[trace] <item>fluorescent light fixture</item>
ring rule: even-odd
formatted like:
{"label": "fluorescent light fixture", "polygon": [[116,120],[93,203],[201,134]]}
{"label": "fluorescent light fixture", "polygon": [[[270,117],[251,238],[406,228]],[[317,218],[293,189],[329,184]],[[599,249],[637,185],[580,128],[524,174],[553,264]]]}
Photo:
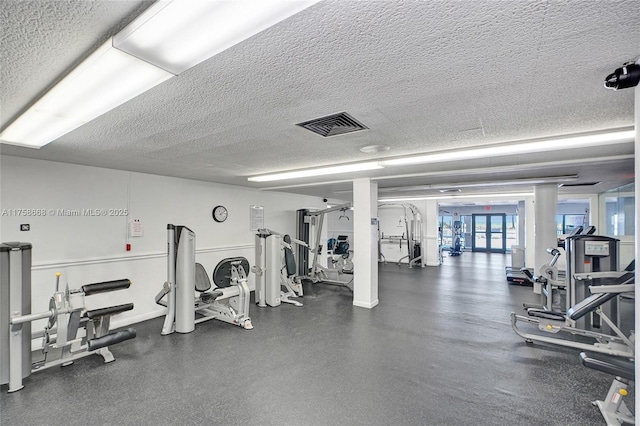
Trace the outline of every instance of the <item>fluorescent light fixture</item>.
{"label": "fluorescent light fixture", "polygon": [[[485,181],[469,183],[451,183],[409,186],[403,187],[395,187],[379,188],[377,192],[404,192],[430,190],[439,190],[443,191],[452,190],[458,190],[461,188],[469,188],[491,186],[505,186],[528,185],[537,185],[551,183],[555,183],[559,184],[564,183],[573,182],[578,179],[578,175],[564,175],[566,176],[531,178],[525,178],[521,179],[498,181]],[[335,191],[335,193],[346,192],[351,192],[351,190],[346,191]]]}
{"label": "fluorescent light fixture", "polygon": [[320,1],[318,0],[173,0],[171,1],[159,1],[152,6],[114,37],[114,46],[122,50],[171,72],[178,74],[272,26]]}
{"label": "fluorescent light fixture", "polygon": [[431,200],[454,199],[483,198],[484,199],[505,198],[517,198],[529,196],[533,196],[535,194],[532,192],[522,192],[520,193],[500,193],[484,194],[462,195],[446,195],[434,196],[416,197],[394,198],[386,198],[377,200],[380,202],[399,202],[412,201]]}
{"label": "fluorescent light fixture", "polygon": [[5,143],[33,148],[39,148],[135,97],[173,76],[172,74],[123,52],[113,48],[111,38],[77,67],[34,104],[0,134],[0,140]]}
{"label": "fluorescent light fixture", "polygon": [[513,144],[494,145],[482,148],[441,152],[416,156],[390,159],[379,161],[384,167],[393,166],[423,164],[482,158],[553,151],[576,148],[607,145],[634,141],[635,135],[635,130],[626,130],[613,132],[558,138]]}
{"label": "fluorescent light fixture", "polygon": [[335,166],[311,169],[287,172],[271,174],[249,177],[248,180],[254,182],[265,182],[290,179],[310,177],[353,172],[380,169],[384,168],[377,163],[379,162],[367,162],[365,163],[360,163]]}
{"label": "fluorescent light fixture", "polygon": [[93,53],[0,134],[0,142],[34,148],[39,148],[135,97],[164,81],[293,15],[319,1],[318,0],[160,0],[154,4],[128,26]]}

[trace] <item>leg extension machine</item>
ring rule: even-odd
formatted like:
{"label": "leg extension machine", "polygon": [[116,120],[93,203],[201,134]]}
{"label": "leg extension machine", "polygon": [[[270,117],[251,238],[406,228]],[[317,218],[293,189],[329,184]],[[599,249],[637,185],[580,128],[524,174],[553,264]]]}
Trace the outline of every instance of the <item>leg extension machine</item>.
{"label": "leg extension machine", "polygon": [[[31,373],[59,365],[66,366],[71,365],[74,360],[93,354],[102,356],[105,363],[114,361],[114,357],[107,347],[136,337],[136,331],[132,328],[113,332],[109,332],[110,316],[133,309],[133,303],[90,310],[86,310],[85,297],[93,294],[129,288],[131,282],[127,279],[82,285],[81,289],[69,289],[68,285],[62,291],[59,284],[60,274],[56,274],[56,290],[49,303],[49,310],[39,313],[31,313],[31,245],[27,243],[0,243],[0,269],[7,272],[2,274],[0,280],[0,384],[9,384],[8,392],[14,392],[23,388],[23,379],[28,377]],[[31,342],[33,337],[42,339],[42,359],[37,362],[32,362]],[[42,332],[32,334],[32,321],[43,319],[49,320]]]}

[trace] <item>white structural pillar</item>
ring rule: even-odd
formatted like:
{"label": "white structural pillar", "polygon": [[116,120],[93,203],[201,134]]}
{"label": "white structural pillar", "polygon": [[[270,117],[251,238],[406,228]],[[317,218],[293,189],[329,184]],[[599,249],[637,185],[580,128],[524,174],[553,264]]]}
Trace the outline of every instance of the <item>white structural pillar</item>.
{"label": "white structural pillar", "polygon": [[[517,207],[518,223],[518,227],[517,244],[523,247],[526,247],[525,241],[526,241],[525,237],[526,233],[526,209],[524,200],[519,200]],[[525,266],[526,264],[526,258],[525,260]]]}
{"label": "white structural pillar", "polygon": [[[558,192],[556,183],[547,185],[542,185],[534,187],[535,235],[535,273],[537,274],[543,265],[547,263],[551,260],[551,256],[545,251],[549,248],[557,248],[557,242],[556,224],[557,202],[557,196]],[[540,284],[534,282],[534,292],[539,294],[541,291]]]}
{"label": "white structural pillar", "polygon": [[524,210],[525,222],[524,239],[521,245],[524,245],[525,249],[525,266],[529,268],[535,268],[535,250],[536,246],[535,241],[535,219],[534,196],[526,196],[524,202],[525,207]]}
{"label": "white structural pillar", "polygon": [[371,182],[370,178],[361,178],[353,180],[354,232],[354,286],[353,305],[366,308],[373,308],[379,303],[378,296],[378,278],[377,203],[377,182]]}
{"label": "white structural pillar", "polygon": [[[635,170],[637,174],[640,169],[640,85],[634,89],[635,93],[635,146]],[[635,259],[639,259],[640,253],[639,245],[640,239],[640,190],[637,182],[635,184]],[[640,406],[640,392],[636,392],[635,397],[636,417],[639,416],[638,410]],[[635,330],[640,330],[640,315],[635,314]],[[635,298],[635,313],[640,312],[640,298]],[[637,384],[640,377],[640,369],[635,368],[635,381]],[[635,342],[635,352],[639,351],[638,339]],[[639,276],[636,268],[636,275],[635,280],[637,281]]]}
{"label": "white structural pillar", "polygon": [[438,204],[437,200],[424,200],[423,217],[423,222],[425,229],[425,236],[422,249],[425,257],[425,264],[428,266],[440,266],[440,259],[438,241]]}

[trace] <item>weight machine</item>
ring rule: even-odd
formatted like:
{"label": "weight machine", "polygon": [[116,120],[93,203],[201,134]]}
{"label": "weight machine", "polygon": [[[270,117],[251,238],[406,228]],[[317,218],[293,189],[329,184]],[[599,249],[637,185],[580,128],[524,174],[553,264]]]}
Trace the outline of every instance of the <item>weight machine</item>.
{"label": "weight machine", "polygon": [[[195,233],[185,226],[167,224],[168,235],[167,280],[155,298],[157,304],[168,308],[161,334],[166,335],[174,332],[187,333],[194,331],[197,324],[214,318],[249,330],[253,328],[249,314],[250,291],[248,287],[246,273],[249,269],[249,262],[243,257],[228,258],[219,262],[213,273],[213,281],[217,288],[211,291],[211,282],[204,267],[195,261]],[[196,290],[200,295],[194,298]],[[167,301],[163,300],[167,295]]]}
{"label": "weight machine", "polygon": [[[346,273],[340,269],[331,269],[320,264],[320,256],[322,248],[322,231],[324,220],[326,214],[335,211],[345,211],[351,208],[352,203],[347,203],[317,211],[312,211],[305,209],[297,210],[297,239],[309,245],[310,239],[310,227],[313,226],[315,231],[314,248],[308,251],[314,255],[310,266],[306,247],[298,246],[298,276],[301,278],[306,278],[316,283],[324,283],[332,285],[344,286],[353,291],[353,277],[347,280],[339,279],[345,275],[352,275],[353,271]],[[329,278],[329,274],[335,274],[335,279]]]}
{"label": "weight machine", "polygon": [[[423,255],[422,234],[423,223],[421,215],[417,206],[409,203],[383,203],[378,205],[378,208],[391,207],[402,207],[404,211],[405,233],[399,236],[395,235],[389,235],[385,236],[383,232],[379,232],[379,241],[388,241],[391,243],[399,242],[401,248],[403,241],[407,241],[407,254],[398,260],[396,264],[400,265],[402,261],[406,259],[410,269],[414,266],[425,267],[425,260]],[[413,219],[408,219],[408,212],[412,213]],[[378,255],[383,259],[385,257]]]}
{"label": "weight machine", "polygon": [[580,355],[582,364],[586,367],[607,373],[615,376],[605,399],[593,401],[592,404],[598,407],[607,425],[611,425],[620,426],[624,424],[635,424],[634,414],[627,407],[622,397],[629,395],[628,388],[630,384],[635,380],[635,364],[634,360],[626,360],[595,354],[588,354],[583,351]]}
{"label": "weight machine", "polygon": [[[29,377],[31,373],[59,365],[66,366],[70,365],[77,359],[94,354],[102,356],[106,364],[116,359],[107,347],[136,337],[136,331],[132,328],[113,332],[109,331],[111,316],[134,308],[132,303],[91,310],[86,310],[85,297],[100,293],[129,288],[131,282],[126,279],[83,285],[80,289],[69,289],[68,283],[64,290],[60,289],[60,273],[56,273],[56,290],[49,302],[49,310],[39,313],[31,313],[31,244],[16,242],[0,244],[0,337],[0,384],[8,384],[8,392],[14,392],[23,388],[23,379]],[[32,338],[41,338],[42,359],[34,363],[31,348]],[[32,321],[48,319],[45,329],[32,335]],[[55,352],[56,359],[52,359]]]}
{"label": "weight machine", "polygon": [[256,245],[256,264],[252,269],[257,277],[255,295],[256,304],[260,307],[275,307],[283,303],[288,303],[297,306],[304,306],[300,302],[291,299],[303,295],[303,288],[301,280],[296,274],[296,261],[293,254],[292,245],[309,249],[308,243],[292,238],[288,234],[283,234],[267,229],[259,229],[255,237]]}
{"label": "weight machine", "polygon": [[[633,331],[627,337],[605,312],[604,306],[613,299],[622,294],[634,294],[635,284],[630,284],[623,277],[618,284],[589,287],[592,295],[568,309],[566,314],[533,308],[527,309],[527,316],[518,315],[513,312],[511,314],[511,324],[514,331],[528,343],[540,342],[610,355],[629,358],[634,357],[635,343],[635,335]],[[586,316],[593,313],[597,316],[612,329],[613,334],[607,334],[577,327],[577,323]],[[517,321],[537,325],[539,331],[554,335],[560,332],[592,339],[594,343],[588,344],[578,340],[544,336],[540,334],[528,333],[518,328]]]}

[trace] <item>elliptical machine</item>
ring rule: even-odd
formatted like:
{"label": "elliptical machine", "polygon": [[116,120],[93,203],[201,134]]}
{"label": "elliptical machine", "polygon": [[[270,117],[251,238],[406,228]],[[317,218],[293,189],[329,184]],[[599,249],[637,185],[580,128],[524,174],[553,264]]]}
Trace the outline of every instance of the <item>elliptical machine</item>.
{"label": "elliptical machine", "polygon": [[462,230],[462,221],[456,221],[453,223],[452,236],[452,244],[449,253],[450,256],[458,256],[463,253],[462,248],[461,238]]}

